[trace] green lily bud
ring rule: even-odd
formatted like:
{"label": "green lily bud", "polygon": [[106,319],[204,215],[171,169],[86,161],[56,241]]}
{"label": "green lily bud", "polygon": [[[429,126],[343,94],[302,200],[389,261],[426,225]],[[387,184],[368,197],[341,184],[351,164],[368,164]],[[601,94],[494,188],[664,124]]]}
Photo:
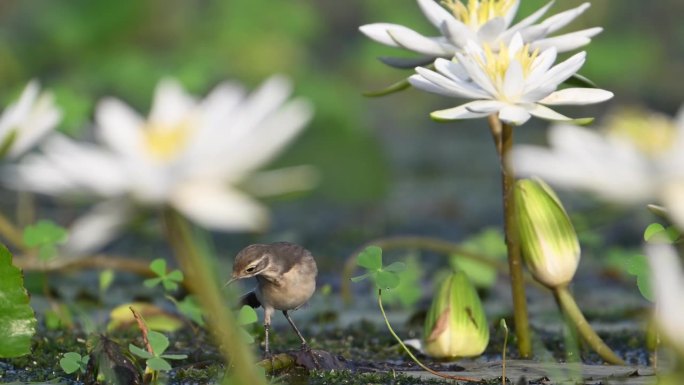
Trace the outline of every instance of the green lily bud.
{"label": "green lily bud", "polygon": [[553,288],[563,286],[571,281],[576,271],[580,257],[580,248],[577,236],[566,212],[559,199],[550,187],[541,180],[536,179],[524,179],[517,181],[514,189],[516,209],[516,217],[520,238],[522,254],[528,268],[537,280],[548,287]]}
{"label": "green lily bud", "polygon": [[447,277],[439,286],[427,315],[425,326],[425,350],[431,357],[467,357],[480,355],[485,349],[489,341],[489,330],[485,314],[479,297],[473,285],[464,272],[456,272]]}

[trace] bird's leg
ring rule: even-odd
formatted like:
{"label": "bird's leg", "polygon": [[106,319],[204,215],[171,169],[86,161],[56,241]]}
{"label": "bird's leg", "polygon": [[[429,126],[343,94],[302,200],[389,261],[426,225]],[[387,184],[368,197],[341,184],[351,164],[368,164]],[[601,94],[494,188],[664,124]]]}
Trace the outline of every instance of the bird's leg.
{"label": "bird's leg", "polygon": [[300,332],[289,315],[287,310],[283,310],[283,313],[286,318],[300,339],[301,343],[301,349],[303,350],[307,350],[307,351],[311,350],[307,343],[305,339]]}
{"label": "bird's leg", "polygon": [[319,363],[315,352],[311,350],[305,339],[296,326],[286,310],[283,310],[283,314],[290,324],[300,339],[301,341],[301,350],[306,352],[311,355],[313,361],[316,367],[320,370],[321,366]]}
{"label": "bird's leg", "polygon": [[271,360],[271,364],[273,364],[273,359],[269,344],[269,336],[271,321],[271,316],[273,309],[269,307],[264,307],[264,323],[265,339],[264,354],[264,358],[267,358]]}

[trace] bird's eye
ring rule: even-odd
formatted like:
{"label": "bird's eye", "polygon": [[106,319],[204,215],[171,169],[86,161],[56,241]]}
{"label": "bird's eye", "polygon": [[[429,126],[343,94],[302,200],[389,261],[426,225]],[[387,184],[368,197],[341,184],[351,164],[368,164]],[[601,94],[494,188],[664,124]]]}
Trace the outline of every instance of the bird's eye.
{"label": "bird's eye", "polygon": [[245,270],[247,273],[251,273],[254,272],[255,268],[256,267],[252,266],[250,267]]}

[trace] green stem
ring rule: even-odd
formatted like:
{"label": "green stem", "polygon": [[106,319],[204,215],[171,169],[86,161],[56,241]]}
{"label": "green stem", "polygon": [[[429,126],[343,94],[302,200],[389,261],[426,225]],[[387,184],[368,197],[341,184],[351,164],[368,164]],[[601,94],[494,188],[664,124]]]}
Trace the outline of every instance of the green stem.
{"label": "green stem", "polygon": [[381,289],[378,289],[378,304],[386,324],[391,334],[395,339],[402,347],[413,361],[422,368],[430,373],[434,375],[442,378],[461,381],[480,382],[481,380],[466,377],[454,376],[443,374],[436,371],[428,367],[416,358],[410,350],[398,336],[393,329],[387,317],[382,303],[381,294]]}
{"label": "green stem", "polygon": [[553,290],[557,301],[560,305],[561,309],[570,321],[572,321],[581,336],[587,343],[602,359],[611,364],[620,365],[625,365],[625,362],[614,353],[595,332],[588,323],[567,287],[558,287]]}
{"label": "green stem", "polygon": [[15,247],[25,252],[28,250],[23,240],[23,235],[21,231],[9,220],[5,216],[0,213],[0,234],[10,243]]}
{"label": "green stem", "polygon": [[215,272],[209,263],[199,250],[186,220],[173,210],[169,209],[164,212],[164,221],[167,238],[184,272],[191,291],[197,296],[206,314],[210,330],[216,339],[220,350],[227,362],[232,362],[233,378],[240,384],[265,385],[265,381],[255,370],[255,361],[252,351],[242,341],[238,333],[239,328],[233,315],[226,307],[223,302],[215,276]]}
{"label": "green stem", "polygon": [[504,218],[504,228],[508,257],[514,312],[514,318],[518,349],[521,356],[526,358],[531,356],[532,350],[525,293],[524,278],[518,234],[515,221],[515,203],[513,189],[515,178],[513,171],[506,165],[506,159],[513,144],[513,127],[509,124],[502,123],[496,116],[492,115],[489,120],[492,134],[499,157],[502,182],[502,191]]}

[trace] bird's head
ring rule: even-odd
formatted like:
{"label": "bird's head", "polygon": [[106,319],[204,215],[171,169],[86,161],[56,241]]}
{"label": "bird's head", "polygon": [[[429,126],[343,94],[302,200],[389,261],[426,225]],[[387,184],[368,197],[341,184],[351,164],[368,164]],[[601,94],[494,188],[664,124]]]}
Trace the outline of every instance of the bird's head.
{"label": "bird's head", "polygon": [[271,265],[271,255],[269,251],[269,245],[261,244],[253,244],[245,248],[238,253],[233,264],[233,270],[231,280],[225,285],[227,285],[239,279],[248,278],[258,275],[268,269]]}

